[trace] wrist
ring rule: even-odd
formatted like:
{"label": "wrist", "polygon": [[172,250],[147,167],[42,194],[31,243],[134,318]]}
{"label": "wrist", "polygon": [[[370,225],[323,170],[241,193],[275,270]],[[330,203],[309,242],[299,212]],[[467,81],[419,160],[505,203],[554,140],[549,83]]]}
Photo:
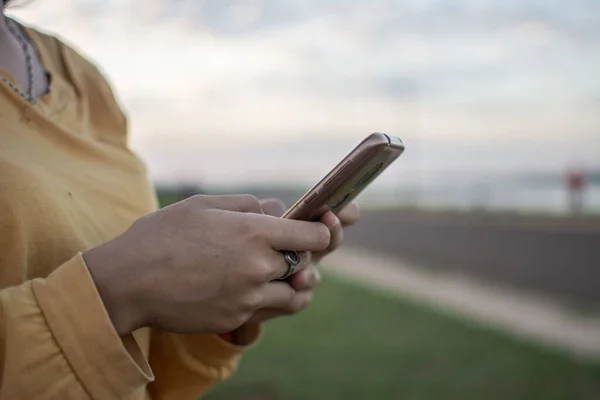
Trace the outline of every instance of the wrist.
{"label": "wrist", "polygon": [[104,251],[103,246],[92,249],[82,254],[83,258],[104,306],[116,331],[121,337],[131,333],[140,327],[144,326],[143,322],[142,314],[135,310],[130,292],[127,288],[126,281],[116,276],[111,272],[120,269],[115,264],[114,256],[109,255],[112,253]]}

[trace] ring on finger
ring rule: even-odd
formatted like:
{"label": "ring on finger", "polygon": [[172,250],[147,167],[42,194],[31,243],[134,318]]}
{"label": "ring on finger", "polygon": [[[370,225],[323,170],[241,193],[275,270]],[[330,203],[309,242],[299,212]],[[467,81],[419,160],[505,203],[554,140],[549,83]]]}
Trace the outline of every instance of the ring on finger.
{"label": "ring on finger", "polygon": [[296,267],[300,264],[301,260],[300,254],[296,251],[282,251],[285,260],[288,264],[288,269],[283,276],[278,279],[280,280],[284,280],[288,278],[294,274]]}

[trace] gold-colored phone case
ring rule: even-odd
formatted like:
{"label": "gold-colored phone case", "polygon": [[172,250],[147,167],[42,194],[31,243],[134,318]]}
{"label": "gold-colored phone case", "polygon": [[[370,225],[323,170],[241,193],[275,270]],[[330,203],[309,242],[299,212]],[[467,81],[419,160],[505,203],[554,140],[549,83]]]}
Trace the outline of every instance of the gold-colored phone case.
{"label": "gold-colored phone case", "polygon": [[382,133],[373,133],[368,136],[357,146],[318,183],[296,202],[282,217],[290,219],[313,221],[319,219],[326,211],[330,210],[336,213],[340,211],[359,194],[396,159],[404,152],[404,145],[400,138]]}

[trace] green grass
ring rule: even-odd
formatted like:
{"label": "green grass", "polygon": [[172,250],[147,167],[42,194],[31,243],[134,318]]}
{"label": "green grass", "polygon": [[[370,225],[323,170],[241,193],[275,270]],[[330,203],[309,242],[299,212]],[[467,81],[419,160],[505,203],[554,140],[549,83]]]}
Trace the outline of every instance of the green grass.
{"label": "green grass", "polygon": [[158,193],[157,198],[159,203],[159,207],[162,208],[174,203],[178,201],[178,196],[174,193]]}
{"label": "green grass", "polygon": [[231,379],[218,387],[207,397],[211,400],[243,399],[322,399],[326,400],[347,399],[365,400],[394,399],[569,399],[600,399],[600,364],[584,363],[557,352],[522,342],[502,334],[410,302],[388,297],[327,276],[310,308],[298,316],[276,320],[269,324],[261,343],[246,355],[237,374]]}

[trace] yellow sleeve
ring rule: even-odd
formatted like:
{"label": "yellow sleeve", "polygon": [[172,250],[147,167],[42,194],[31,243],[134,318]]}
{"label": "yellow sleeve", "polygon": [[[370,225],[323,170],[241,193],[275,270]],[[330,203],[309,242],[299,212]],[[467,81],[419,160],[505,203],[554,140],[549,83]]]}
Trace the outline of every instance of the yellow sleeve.
{"label": "yellow sleeve", "polygon": [[0,290],[0,399],[108,399],[119,399],[144,390],[147,383],[153,379],[152,373],[132,335],[120,338],[114,329],[81,256],[78,254],[55,270],[46,278],[39,278]]}
{"label": "yellow sleeve", "polygon": [[243,351],[254,345],[260,335],[260,326],[252,327],[252,332],[246,332],[245,336],[250,338],[248,346],[237,346],[225,341],[217,335],[179,335],[157,330],[153,330],[151,338],[150,364],[157,379],[148,387],[153,400],[175,400],[196,399],[208,391],[213,385],[230,377],[236,370]]}

